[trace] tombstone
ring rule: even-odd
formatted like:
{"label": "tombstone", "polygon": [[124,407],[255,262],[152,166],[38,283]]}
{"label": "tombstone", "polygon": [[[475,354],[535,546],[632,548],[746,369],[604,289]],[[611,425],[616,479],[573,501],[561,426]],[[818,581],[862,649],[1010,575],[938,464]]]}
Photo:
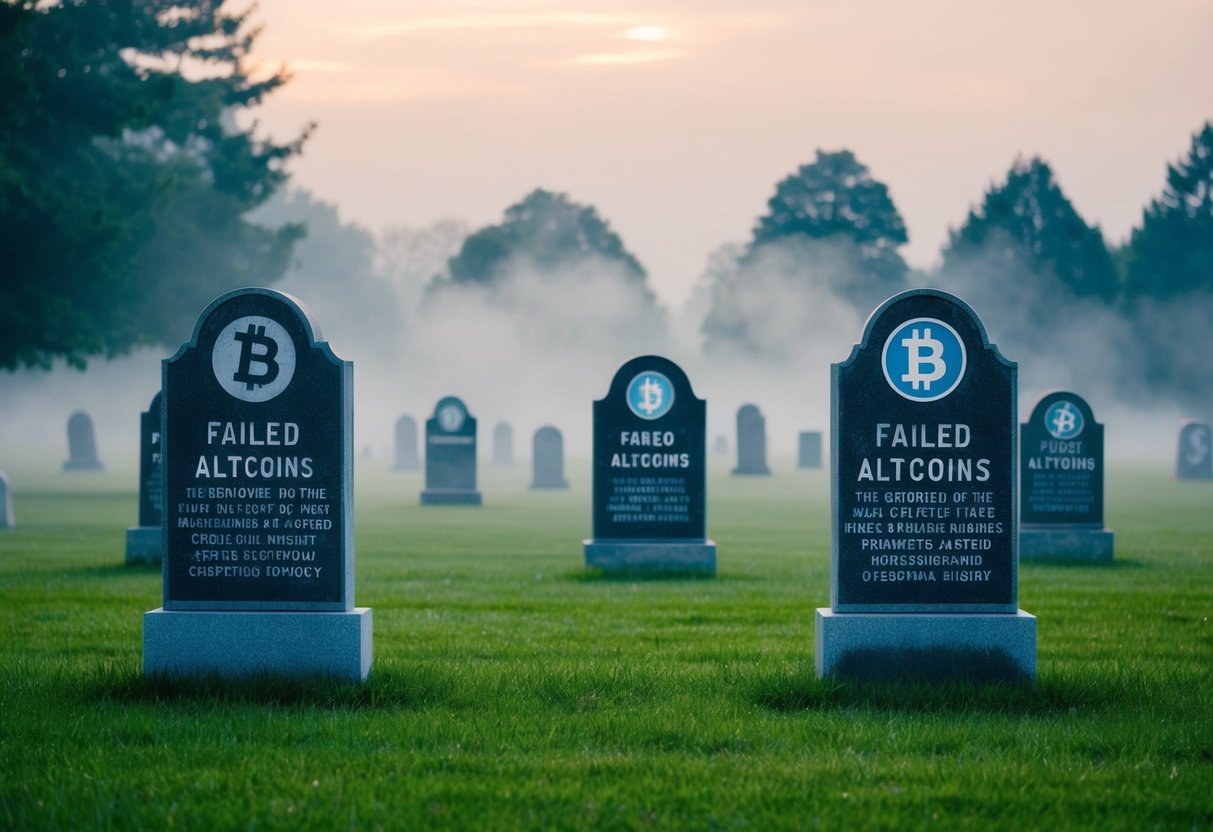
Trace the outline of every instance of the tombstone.
{"label": "tombstone", "polygon": [[426,485],[420,496],[421,505],[482,505],[482,494],[477,489],[477,420],[469,414],[465,404],[457,397],[448,396],[438,402],[433,416],[426,421],[426,457],[425,461]]}
{"label": "tombstone", "polygon": [[15,526],[10,482],[6,473],[0,469],[0,530],[12,528]]}
{"label": "tombstone", "polygon": [[731,473],[734,475],[771,475],[766,460],[766,446],[765,419],[756,405],[746,404],[737,411],[737,441],[738,463]]}
{"label": "tombstone", "polygon": [[1213,480],[1213,432],[1208,424],[1190,420],[1181,424],[1175,476],[1177,480]]}
{"label": "tombstone", "polygon": [[263,672],[295,676],[329,676],[354,681],[366,679],[372,659],[372,612],[354,605],[352,364],[335,356],[303,302],[273,290],[247,287],[218,296],[200,315],[190,341],[162,364],[162,451],[165,537],[163,607],[144,614],[144,674],[248,676]]}
{"label": "tombstone", "polygon": [[126,564],[140,563],[161,564],[163,551],[162,506],[161,429],[162,415],[162,394],[158,391],[152,399],[148,410],[140,415],[140,453],[138,525],[127,529],[126,544]]}
{"label": "tombstone", "polygon": [[1020,558],[1109,561],[1113,558],[1114,534],[1104,526],[1104,426],[1096,422],[1088,402],[1073,393],[1060,391],[1047,394],[1038,401],[1028,421],[1020,425]]}
{"label": "tombstone", "polygon": [[395,427],[395,462],[393,469],[399,471],[414,471],[420,469],[417,448],[417,428],[415,420],[410,415],[403,415],[397,421]]}
{"label": "tombstone", "polygon": [[585,566],[608,573],[693,573],[716,574],[716,544],[706,537],[706,402],[696,397],[683,370],[664,357],[648,355],[628,360],[615,374],[606,397],[593,403],[593,538],[584,542]]}
{"label": "tombstone", "polygon": [[96,470],[103,470],[105,465],[98,459],[93,422],[91,418],[85,411],[76,411],[69,417],[67,428],[69,451],[69,458],[63,465],[63,471]]}
{"label": "tombstone", "polygon": [[989,343],[982,323],[964,301],[935,289],[915,289],[889,298],[869,317],[860,342],[844,362],[832,365],[832,484],[831,607],[816,610],[815,655],[818,676],[1004,679],[1022,681],[1036,678],[1036,618],[1018,608],[1018,533],[1016,511],[1016,426],[1017,366]]}
{"label": "tombstone", "polygon": [[513,433],[512,428],[508,423],[502,422],[495,426],[493,434],[492,465],[500,467],[512,467],[514,463],[513,444]]}
{"label": "tombstone", "polygon": [[801,470],[818,469],[822,467],[822,433],[803,431],[798,434],[798,460],[797,467]]}
{"label": "tombstone", "polygon": [[727,455],[729,452],[729,447],[727,437],[722,434],[716,436],[713,445],[713,453],[717,455]]}
{"label": "tombstone", "polygon": [[561,432],[553,426],[543,426],[536,431],[533,438],[532,463],[533,473],[531,489],[542,490],[568,490],[568,485],[564,473],[564,462],[563,439]]}

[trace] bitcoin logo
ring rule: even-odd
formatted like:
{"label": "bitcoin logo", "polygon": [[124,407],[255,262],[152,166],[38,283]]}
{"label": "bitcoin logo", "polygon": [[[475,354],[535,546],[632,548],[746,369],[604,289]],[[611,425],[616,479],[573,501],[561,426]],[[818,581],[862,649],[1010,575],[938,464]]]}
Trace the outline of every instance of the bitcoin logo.
{"label": "bitcoin logo", "polygon": [[635,376],[628,386],[626,396],[629,409],[636,415],[647,420],[657,419],[665,415],[671,408],[674,398],[674,388],[669,379],[661,373],[648,371]]}
{"label": "bitcoin logo", "polygon": [[1186,430],[1186,440],[1185,444],[1187,461],[1189,465],[1195,466],[1204,462],[1210,452],[1210,439],[1208,430],[1198,425]]}
{"label": "bitcoin logo", "polygon": [[1050,435],[1058,439],[1067,440],[1075,438],[1082,433],[1085,423],[1081,411],[1070,401],[1062,400],[1056,402],[1048,408],[1044,416],[1045,426]]}
{"label": "bitcoin logo", "polygon": [[967,358],[963,341],[952,327],[940,320],[929,318],[918,318],[902,322],[886,339],[882,353],[882,369],[887,382],[900,395],[912,401],[929,402],[943,398],[953,391],[964,376]]}
{"label": "bitcoin logo", "polygon": [[460,429],[464,423],[465,419],[465,413],[463,409],[454,404],[448,404],[439,410],[437,416],[438,422],[441,428],[448,433],[452,433]]}
{"label": "bitcoin logo", "polygon": [[289,385],[295,371],[296,355],[293,340],[283,327],[272,319],[259,316],[246,316],[231,322],[222,330],[216,339],[212,355],[212,366],[216,379],[224,390],[236,398],[250,402],[265,402],[277,396]]}

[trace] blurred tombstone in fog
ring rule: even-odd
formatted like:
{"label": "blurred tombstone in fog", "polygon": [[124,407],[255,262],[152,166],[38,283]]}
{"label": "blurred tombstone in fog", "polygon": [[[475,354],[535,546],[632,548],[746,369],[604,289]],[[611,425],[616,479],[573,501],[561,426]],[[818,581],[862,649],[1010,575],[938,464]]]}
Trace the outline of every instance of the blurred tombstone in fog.
{"label": "blurred tombstone in fog", "polygon": [[412,471],[419,470],[417,426],[415,420],[410,415],[403,415],[397,421],[395,427],[395,446],[396,444],[394,470],[401,471]]}
{"label": "blurred tombstone in fog", "polygon": [[1213,432],[1207,423],[1192,420],[1186,422],[1181,426],[1175,474],[1176,479],[1185,480],[1213,480]]}
{"label": "blurred tombstone in fog", "polygon": [[719,455],[727,455],[729,451],[729,447],[727,437],[723,435],[716,435],[713,446],[713,453]]}
{"label": "blurred tombstone in fog", "polygon": [[513,465],[513,435],[512,428],[508,423],[500,422],[494,427],[493,438],[492,465],[502,467],[509,467]]}
{"label": "blurred tombstone in fog", "polygon": [[161,435],[162,400],[161,393],[157,392],[152,399],[148,410],[142,413],[140,419],[139,511],[138,526],[128,528],[126,542],[126,564],[141,563],[158,564],[162,562],[163,553]]}
{"label": "blurred tombstone in fog", "polygon": [[738,463],[736,468],[731,472],[735,475],[770,475],[766,460],[765,419],[756,405],[746,404],[739,409],[737,415],[737,443]]}
{"label": "blurred tombstone in fog", "polygon": [[537,430],[533,438],[532,464],[533,468],[532,489],[568,490],[568,484],[564,476],[563,438],[561,432],[553,426],[544,426]]}
{"label": "blurred tombstone in fog", "polygon": [[103,470],[104,466],[98,458],[92,419],[88,414],[82,411],[76,411],[69,418],[67,428],[69,451],[69,458],[63,465],[63,471],[84,470]]}
{"label": "blurred tombstone in fog", "polygon": [[0,530],[12,528],[14,525],[11,490],[9,480],[5,472],[0,469]]}
{"label": "blurred tombstone in fog", "polygon": [[798,468],[803,470],[812,469],[818,469],[822,467],[822,432],[801,431],[799,435],[798,454]]}
{"label": "blurred tombstone in fog", "polygon": [[438,402],[433,416],[426,421],[426,487],[421,493],[421,505],[466,505],[481,506],[482,493],[476,488],[477,472],[477,420],[469,413],[464,401],[449,395]]}

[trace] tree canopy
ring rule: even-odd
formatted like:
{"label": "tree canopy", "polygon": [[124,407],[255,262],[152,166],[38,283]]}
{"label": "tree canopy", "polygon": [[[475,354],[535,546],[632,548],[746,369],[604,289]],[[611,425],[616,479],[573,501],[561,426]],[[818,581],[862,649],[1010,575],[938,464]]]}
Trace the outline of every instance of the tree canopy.
{"label": "tree canopy", "polygon": [[1000,273],[993,278],[1015,280],[1023,270],[1039,277],[1056,279],[1077,297],[1112,302],[1120,291],[1118,275],[1099,228],[1088,225],[1078,213],[1055,180],[1051,167],[1038,156],[1029,160],[1017,159],[1010,168],[1005,182],[993,185],[986,191],[980,207],[970,211],[959,229],[951,231],[944,253],[944,270],[970,268],[979,259],[983,269],[999,268]]}
{"label": "tree canopy", "polygon": [[82,368],[88,356],[120,354],[137,344],[177,344],[188,336],[197,313],[218,293],[242,285],[271,283],[284,272],[299,227],[268,231],[243,218],[285,180],[284,162],[300,150],[304,135],[280,145],[237,126],[236,114],[256,104],[288,80],[282,73],[254,81],[245,63],[257,32],[248,26],[248,12],[228,14],[217,0],[116,0],[72,0],[52,6],[26,0],[1,0],[0,5],[0,197],[0,250],[5,251],[4,280],[0,282],[0,367],[49,366],[56,357]]}
{"label": "tree canopy", "polygon": [[1148,297],[1166,299],[1194,291],[1213,292],[1213,122],[1207,122],[1193,136],[1187,157],[1167,167],[1166,183],[1162,193],[1145,208],[1140,226],[1132,231],[1126,256],[1126,296],[1130,298]]}
{"label": "tree canopy", "polygon": [[479,229],[464,240],[459,252],[448,264],[451,280],[457,284],[494,284],[504,277],[511,268],[524,263],[541,271],[551,271],[577,266],[594,257],[619,265],[624,275],[638,283],[644,283],[647,274],[639,262],[624,246],[620,238],[599,215],[594,207],[572,202],[565,194],[536,189],[506,210],[503,223]]}

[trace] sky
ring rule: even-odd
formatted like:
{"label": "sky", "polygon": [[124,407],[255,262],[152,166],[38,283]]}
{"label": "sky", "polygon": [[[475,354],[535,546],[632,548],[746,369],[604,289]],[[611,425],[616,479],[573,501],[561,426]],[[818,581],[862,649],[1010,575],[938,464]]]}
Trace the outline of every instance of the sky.
{"label": "sky", "polygon": [[252,56],[266,71],[285,63],[295,77],[254,113],[263,132],[284,141],[312,120],[319,125],[292,168],[293,184],[339,206],[342,217],[375,230],[457,217],[477,227],[500,221],[503,210],[537,186],[566,193],[577,202],[593,204],[648,270],[654,291],[671,306],[683,303],[717,245],[745,241],[778,181],[813,160],[816,149],[851,149],[888,188],[909,229],[906,260],[924,269],[936,262],[948,233],[1019,155],[1044,157],[1084,218],[1101,226],[1110,243],[1122,242],[1164,182],[1166,164],[1186,153],[1192,133],[1213,116],[1213,0],[1019,0],[1015,2],[831,0],[647,0],[643,3],[350,0],[260,0],[254,20],[265,27]]}

